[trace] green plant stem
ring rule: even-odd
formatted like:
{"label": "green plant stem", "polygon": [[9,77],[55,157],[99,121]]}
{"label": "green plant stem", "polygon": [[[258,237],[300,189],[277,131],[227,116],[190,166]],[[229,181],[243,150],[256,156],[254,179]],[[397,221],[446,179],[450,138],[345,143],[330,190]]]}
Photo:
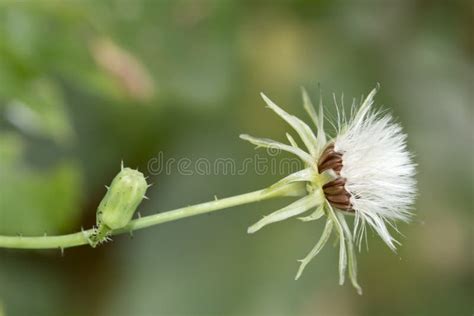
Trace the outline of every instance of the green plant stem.
{"label": "green plant stem", "polygon": [[[189,206],[139,218],[131,221],[125,227],[111,231],[111,235],[116,235],[126,233],[156,225],[192,216],[224,209],[276,197],[292,196],[301,194],[297,183],[288,185],[265,189],[222,199]],[[94,229],[89,229],[79,232],[70,234],[55,236],[38,236],[34,237],[18,236],[0,236],[0,248],[35,249],[62,249],[82,245],[91,244],[91,238],[94,233]]]}

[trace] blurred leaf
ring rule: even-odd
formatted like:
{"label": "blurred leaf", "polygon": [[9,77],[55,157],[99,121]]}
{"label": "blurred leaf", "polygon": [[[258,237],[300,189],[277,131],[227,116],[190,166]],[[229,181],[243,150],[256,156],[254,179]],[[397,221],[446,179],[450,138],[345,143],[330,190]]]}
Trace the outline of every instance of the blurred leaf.
{"label": "blurred leaf", "polygon": [[52,81],[45,79],[40,79],[32,82],[28,90],[17,98],[7,103],[5,110],[5,115],[7,120],[23,132],[30,135],[51,138],[57,142],[63,144],[70,144],[73,137],[73,131],[68,118],[60,92]]}
{"label": "blurred leaf", "polygon": [[0,175],[2,180],[0,184],[0,234],[12,235],[19,233],[26,235],[36,235],[45,233],[52,234],[67,230],[73,226],[79,214],[79,207],[81,183],[81,177],[76,165],[71,162],[63,162],[54,167],[47,170],[41,170],[33,169],[22,161],[23,147],[22,140],[17,136],[5,133],[0,135]]}

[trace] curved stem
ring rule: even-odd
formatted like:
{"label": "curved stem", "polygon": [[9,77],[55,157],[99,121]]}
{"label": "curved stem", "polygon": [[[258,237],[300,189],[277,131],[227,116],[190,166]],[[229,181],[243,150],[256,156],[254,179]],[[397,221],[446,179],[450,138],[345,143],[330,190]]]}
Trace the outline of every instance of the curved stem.
{"label": "curved stem", "polygon": [[[301,191],[298,183],[293,183],[287,185],[255,191],[248,193],[222,199],[189,206],[132,220],[129,224],[122,228],[110,231],[112,235],[116,235],[129,232],[172,221],[192,216],[210,212],[259,201],[275,197],[290,196],[299,195]],[[0,248],[37,249],[62,249],[82,245],[91,244],[91,237],[95,234],[95,229],[89,229],[80,232],[57,236],[38,236],[34,237],[14,236],[0,236]]]}

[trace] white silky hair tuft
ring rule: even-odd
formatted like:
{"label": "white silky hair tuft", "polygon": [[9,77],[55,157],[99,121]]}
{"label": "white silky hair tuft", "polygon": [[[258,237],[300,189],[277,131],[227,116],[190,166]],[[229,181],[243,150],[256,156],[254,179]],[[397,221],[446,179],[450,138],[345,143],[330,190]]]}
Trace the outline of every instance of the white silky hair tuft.
{"label": "white silky hair tuft", "polygon": [[366,232],[366,223],[371,226],[391,249],[395,250],[395,243],[399,243],[391,235],[386,226],[386,222],[396,229],[392,221],[398,220],[409,221],[411,214],[411,209],[416,193],[415,166],[406,145],[406,137],[399,124],[395,122],[390,114],[383,114],[372,109],[374,90],[363,103],[354,117],[350,121],[339,126],[340,134],[335,137],[335,150],[343,155],[343,166],[340,175],[346,179],[345,189],[351,194],[351,203],[355,213],[354,236],[360,246],[363,236]]}

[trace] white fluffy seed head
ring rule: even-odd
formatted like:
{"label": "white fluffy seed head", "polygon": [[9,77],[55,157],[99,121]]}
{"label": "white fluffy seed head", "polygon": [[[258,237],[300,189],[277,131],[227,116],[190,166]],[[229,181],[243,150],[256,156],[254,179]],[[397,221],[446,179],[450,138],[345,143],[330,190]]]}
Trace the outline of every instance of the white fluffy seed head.
{"label": "white fluffy seed head", "polygon": [[[357,267],[353,244],[358,241],[359,249],[367,226],[372,227],[393,251],[397,242],[391,235],[386,226],[387,223],[396,229],[395,224],[397,220],[408,221],[411,215],[410,211],[415,195],[415,166],[406,147],[406,136],[389,114],[383,114],[372,109],[373,100],[378,88],[372,90],[368,96],[357,109],[354,103],[349,116],[335,104],[338,111],[336,127],[337,133],[335,138],[328,140],[323,127],[325,119],[321,99],[318,113],[314,108],[306,92],[303,89],[303,103],[317,130],[316,134],[301,120],[283,110],[268,98],[262,95],[269,108],[282,118],[297,132],[306,148],[300,147],[291,135],[287,134],[290,145],[263,138],[257,138],[241,134],[241,138],[261,147],[281,149],[297,156],[305,162],[305,168],[286,177],[269,188],[273,189],[295,184],[302,184],[306,189],[305,196],[281,209],[270,214],[249,228],[248,232],[253,233],[269,224],[287,219],[315,209],[311,215],[298,218],[303,221],[313,221],[327,215],[327,222],[320,240],[301,262],[296,278],[298,278],[305,267],[320,251],[334,231],[339,239],[339,270],[340,284],[343,284],[347,268],[352,283],[360,295],[362,291],[357,281]],[[350,230],[344,215],[355,214],[354,231]]]}
{"label": "white fluffy seed head", "polygon": [[343,155],[343,166],[340,174],[347,180],[345,188],[351,195],[351,202],[356,216],[354,230],[354,234],[360,245],[367,224],[374,228],[389,247],[394,250],[396,241],[390,234],[386,227],[386,222],[393,226],[392,221],[397,220],[407,221],[411,217],[410,208],[413,203],[416,193],[415,168],[412,158],[406,147],[406,136],[399,125],[393,119],[391,115],[374,111],[371,107],[374,93],[371,93],[354,117],[340,127],[340,131],[335,140],[335,150]]}

